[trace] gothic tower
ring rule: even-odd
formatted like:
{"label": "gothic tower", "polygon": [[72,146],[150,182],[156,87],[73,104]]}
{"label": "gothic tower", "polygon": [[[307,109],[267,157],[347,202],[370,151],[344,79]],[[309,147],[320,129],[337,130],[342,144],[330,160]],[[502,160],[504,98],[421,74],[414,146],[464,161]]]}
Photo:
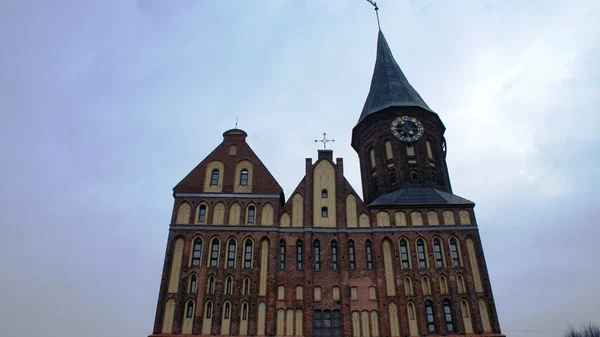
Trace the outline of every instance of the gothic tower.
{"label": "gothic tower", "polygon": [[408,81],[393,57],[383,33],[379,31],[376,62],[369,93],[357,124],[352,132],[352,145],[359,155],[362,179],[364,201],[368,204],[379,198],[408,197],[413,193],[434,193],[433,190],[451,193],[451,187],[445,160],[446,154],[446,146],[444,137],[445,127],[438,115],[432,111]]}
{"label": "gothic tower", "polygon": [[381,30],[377,42],[377,57],[370,90],[358,122],[353,130],[351,144],[359,154],[363,188],[363,201],[344,176],[343,159],[333,157],[332,150],[319,150],[317,160],[305,159],[305,173],[287,200],[281,187],[246,141],[247,133],[236,128],[223,133],[223,141],[173,188],[174,201],[152,337],[189,336],[275,336],[318,337],[322,336],[365,337],[444,336],[502,337],[472,202],[452,194],[445,158],[444,125],[409,83],[394,59]]}

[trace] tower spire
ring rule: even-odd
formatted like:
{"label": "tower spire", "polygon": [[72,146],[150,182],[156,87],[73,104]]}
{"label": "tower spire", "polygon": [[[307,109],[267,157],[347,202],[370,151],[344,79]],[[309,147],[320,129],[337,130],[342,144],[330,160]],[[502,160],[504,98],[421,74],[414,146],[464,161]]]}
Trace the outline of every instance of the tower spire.
{"label": "tower spire", "polygon": [[428,111],[432,111],[418,93],[408,81],[401,69],[393,57],[391,50],[382,31],[380,29],[378,34],[376,63],[374,69],[369,93],[366,100],[358,122],[360,123],[363,119],[369,115],[392,106],[403,107],[419,107]]}

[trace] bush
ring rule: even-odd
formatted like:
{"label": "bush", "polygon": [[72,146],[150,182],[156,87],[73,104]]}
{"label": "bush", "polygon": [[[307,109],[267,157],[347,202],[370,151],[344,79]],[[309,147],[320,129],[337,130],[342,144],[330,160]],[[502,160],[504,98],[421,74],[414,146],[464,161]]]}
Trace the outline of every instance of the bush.
{"label": "bush", "polygon": [[565,333],[564,337],[600,337],[600,326],[597,325],[590,322],[590,323],[579,325],[581,326],[577,329],[572,326],[569,327]]}

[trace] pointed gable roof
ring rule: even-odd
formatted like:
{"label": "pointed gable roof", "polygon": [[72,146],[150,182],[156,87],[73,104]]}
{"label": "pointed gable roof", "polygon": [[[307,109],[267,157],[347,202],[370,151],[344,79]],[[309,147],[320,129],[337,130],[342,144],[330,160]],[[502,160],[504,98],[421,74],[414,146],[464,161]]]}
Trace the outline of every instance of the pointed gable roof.
{"label": "pointed gable roof", "polygon": [[[173,188],[175,193],[201,193],[204,189],[204,182],[207,178],[206,171],[207,167],[211,162],[216,161],[221,162],[224,168],[222,193],[233,193],[236,177],[235,173],[237,164],[243,161],[248,161],[252,163],[253,167],[253,175],[252,194],[275,194],[279,195],[284,192],[280,185],[255,153],[250,147],[246,141],[247,133],[239,129],[232,129],[227,131],[223,134],[224,140],[182,180]],[[233,145],[236,150],[232,153],[230,150]]]}
{"label": "pointed gable roof", "polygon": [[417,106],[429,111],[433,112],[427,105],[418,93],[411,85],[396,62],[393,56],[390,48],[381,30],[379,30],[377,46],[377,56],[369,93],[366,100],[358,122],[359,123],[366,117],[371,114],[392,106]]}

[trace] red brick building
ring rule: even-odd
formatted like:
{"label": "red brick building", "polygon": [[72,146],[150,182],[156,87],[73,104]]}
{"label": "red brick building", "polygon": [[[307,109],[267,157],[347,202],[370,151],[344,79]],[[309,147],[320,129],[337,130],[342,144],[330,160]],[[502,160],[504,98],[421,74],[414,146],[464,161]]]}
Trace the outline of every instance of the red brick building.
{"label": "red brick building", "polygon": [[306,172],[289,199],[285,199],[282,188],[246,142],[247,133],[235,128],[225,132],[223,142],[174,188],[174,204],[154,327],[153,336],[192,335],[215,336],[354,336],[368,337],[431,336],[501,336],[499,324],[472,202],[453,194],[445,160],[445,128],[439,116],[431,110],[407,80],[394,59],[383,34],[379,31],[377,57],[369,94],[352,136],[352,146],[359,154],[363,189],[362,199],[344,177],[343,159],[334,159],[331,150],[320,150],[316,161],[306,159]]}

